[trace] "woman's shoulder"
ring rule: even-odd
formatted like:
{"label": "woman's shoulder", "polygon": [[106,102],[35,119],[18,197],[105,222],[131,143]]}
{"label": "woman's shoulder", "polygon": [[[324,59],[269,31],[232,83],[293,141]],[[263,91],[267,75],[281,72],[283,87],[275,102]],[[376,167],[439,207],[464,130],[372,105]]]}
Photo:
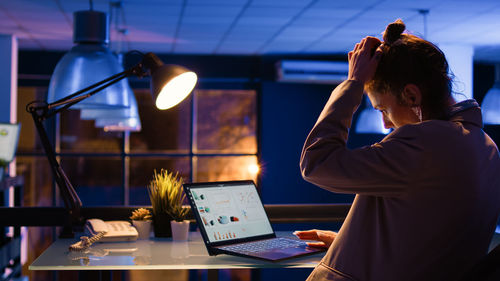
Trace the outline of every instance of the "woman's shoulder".
{"label": "woman's shoulder", "polygon": [[389,134],[384,140],[393,138],[414,139],[418,139],[423,140],[429,138],[435,139],[438,138],[443,139],[441,138],[447,139],[464,135],[464,131],[465,129],[462,124],[450,121],[444,120],[428,120],[415,124],[408,124],[396,129]]}
{"label": "woman's shoulder", "polygon": [[482,129],[482,128],[465,123],[459,122],[440,120],[430,120],[415,124],[405,125],[395,130],[384,139],[383,142],[397,142],[402,143],[406,146],[415,147],[427,153],[438,155],[448,155],[457,154],[464,155],[491,154],[494,150],[498,151],[496,145]]}

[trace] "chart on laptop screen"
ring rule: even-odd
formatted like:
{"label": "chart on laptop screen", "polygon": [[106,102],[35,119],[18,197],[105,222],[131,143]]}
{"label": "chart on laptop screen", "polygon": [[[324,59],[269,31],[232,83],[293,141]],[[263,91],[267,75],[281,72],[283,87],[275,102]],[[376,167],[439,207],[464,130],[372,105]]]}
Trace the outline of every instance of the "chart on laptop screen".
{"label": "chart on laptop screen", "polygon": [[191,187],[191,194],[210,242],[217,242],[232,239],[236,239],[259,235],[271,234],[273,231],[261,202],[258,194],[252,183],[240,186],[211,187],[199,188]]}

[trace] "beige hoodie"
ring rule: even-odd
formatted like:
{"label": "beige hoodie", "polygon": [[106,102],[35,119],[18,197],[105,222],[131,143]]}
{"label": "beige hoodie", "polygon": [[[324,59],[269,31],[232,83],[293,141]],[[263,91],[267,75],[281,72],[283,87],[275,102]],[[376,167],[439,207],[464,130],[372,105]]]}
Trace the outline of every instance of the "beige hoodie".
{"label": "beige hoodie", "polygon": [[450,109],[449,120],[431,120],[416,124],[403,126],[395,130],[378,143],[357,149],[347,149],[346,143],[353,114],[361,102],[364,85],[355,81],[345,81],[335,89],[308,137],[303,148],[300,165],[304,179],[332,192],[356,194],[352,207],[341,229],[322,261],[309,276],[308,280],[354,280],[365,281],[456,280],[486,253],[500,212],[500,157],[496,145],[482,130],[481,112],[476,102],[471,100],[456,104]]}

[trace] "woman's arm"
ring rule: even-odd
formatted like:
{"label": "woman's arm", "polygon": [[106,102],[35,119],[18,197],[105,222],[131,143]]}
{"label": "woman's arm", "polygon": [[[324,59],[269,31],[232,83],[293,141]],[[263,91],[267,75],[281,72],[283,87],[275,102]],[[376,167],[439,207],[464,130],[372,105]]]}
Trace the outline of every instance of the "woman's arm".
{"label": "woman's arm", "polygon": [[[387,196],[395,196],[401,194],[415,178],[414,174],[419,164],[423,149],[415,139],[418,137],[418,132],[408,127],[402,127],[387,136],[382,142],[356,149],[347,149],[346,143],[353,113],[359,103],[353,100],[354,95],[350,95],[357,82],[347,81],[337,87],[317,122],[306,139],[302,152],[300,166],[303,178],[312,183],[330,191],[342,193]],[[343,98],[348,95],[352,98]],[[335,97],[339,94],[343,97]]]}
{"label": "woman's arm", "polygon": [[410,159],[418,156],[421,148],[413,143],[414,132],[403,129],[390,135],[380,143],[358,149],[350,150],[346,147],[347,138],[353,115],[362,100],[364,84],[373,74],[378,61],[375,57],[378,51],[372,56],[372,49],[377,46],[377,40],[364,38],[362,42],[358,43],[353,51],[349,53],[349,75],[351,79],[343,82],[333,91],[319,118],[307,138],[303,148],[300,164],[302,175],[308,181],[326,189],[337,192],[382,195],[391,195],[400,194],[407,185],[416,161]]}

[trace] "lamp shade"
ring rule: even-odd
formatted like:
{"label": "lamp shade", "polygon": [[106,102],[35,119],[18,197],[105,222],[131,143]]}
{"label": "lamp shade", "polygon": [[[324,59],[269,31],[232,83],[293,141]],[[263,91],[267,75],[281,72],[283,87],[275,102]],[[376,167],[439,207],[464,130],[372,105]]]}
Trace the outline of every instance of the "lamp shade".
{"label": "lamp shade", "polygon": [[500,63],[495,66],[495,81],[493,86],[486,94],[482,102],[481,106],[483,118],[483,123],[490,125],[500,125]]}
{"label": "lamp shade", "polygon": [[500,83],[496,83],[487,93],[484,98],[481,106],[483,117],[483,124],[496,125],[500,124]]}
{"label": "lamp shade", "polygon": [[137,103],[132,89],[128,85],[124,88],[128,93],[130,102],[130,106],[127,108],[94,109],[82,109],[80,112],[80,118],[84,120],[95,120],[95,127],[102,128],[106,131],[132,131],[136,132],[141,130],[141,123],[138,111]]}
{"label": "lamp shade", "polygon": [[118,119],[97,119],[95,122],[95,126],[98,128],[103,128],[104,132],[115,131],[124,131],[137,132],[141,131],[141,125],[140,120],[138,116],[134,117],[133,117]]}
{"label": "lamp shade", "polygon": [[[50,103],[58,100],[100,81],[104,78],[111,76],[123,70],[115,55],[104,46],[92,44],[80,44],[75,46],[67,53],[61,59],[58,63],[50,80],[47,101]],[[75,109],[92,108],[97,109],[122,108],[126,108],[130,106],[130,101],[127,91],[124,89],[128,87],[127,80],[123,80],[104,89],[100,93],[82,101],[71,108]]]}
{"label": "lamp shade", "polygon": [[163,110],[168,109],[176,105],[186,98],[191,92],[195,86],[197,81],[197,75],[193,72],[181,66],[169,64],[165,65],[157,56],[151,53],[148,53],[144,56],[143,61],[144,65],[150,70],[151,78],[151,92],[153,96],[153,99],[157,108]]}
{"label": "lamp shade", "polygon": [[[117,58],[106,46],[109,41],[109,37],[108,18],[106,13],[95,11],[78,11],[74,13],[73,39],[76,45],[67,53],[63,56],[56,66],[50,81],[47,102],[52,103],[89,86],[124,70],[123,69]],[[130,106],[129,96],[125,88],[129,87],[127,81],[123,80],[102,90],[98,95],[95,95],[73,106],[72,109],[95,108],[99,108],[103,109],[112,108],[126,108]]]}
{"label": "lamp shade", "polygon": [[382,114],[381,112],[373,108],[367,96],[364,96],[365,102],[365,107],[360,114],[356,124],[355,132],[360,133],[384,134],[389,134],[390,130],[385,128],[384,126]]}

